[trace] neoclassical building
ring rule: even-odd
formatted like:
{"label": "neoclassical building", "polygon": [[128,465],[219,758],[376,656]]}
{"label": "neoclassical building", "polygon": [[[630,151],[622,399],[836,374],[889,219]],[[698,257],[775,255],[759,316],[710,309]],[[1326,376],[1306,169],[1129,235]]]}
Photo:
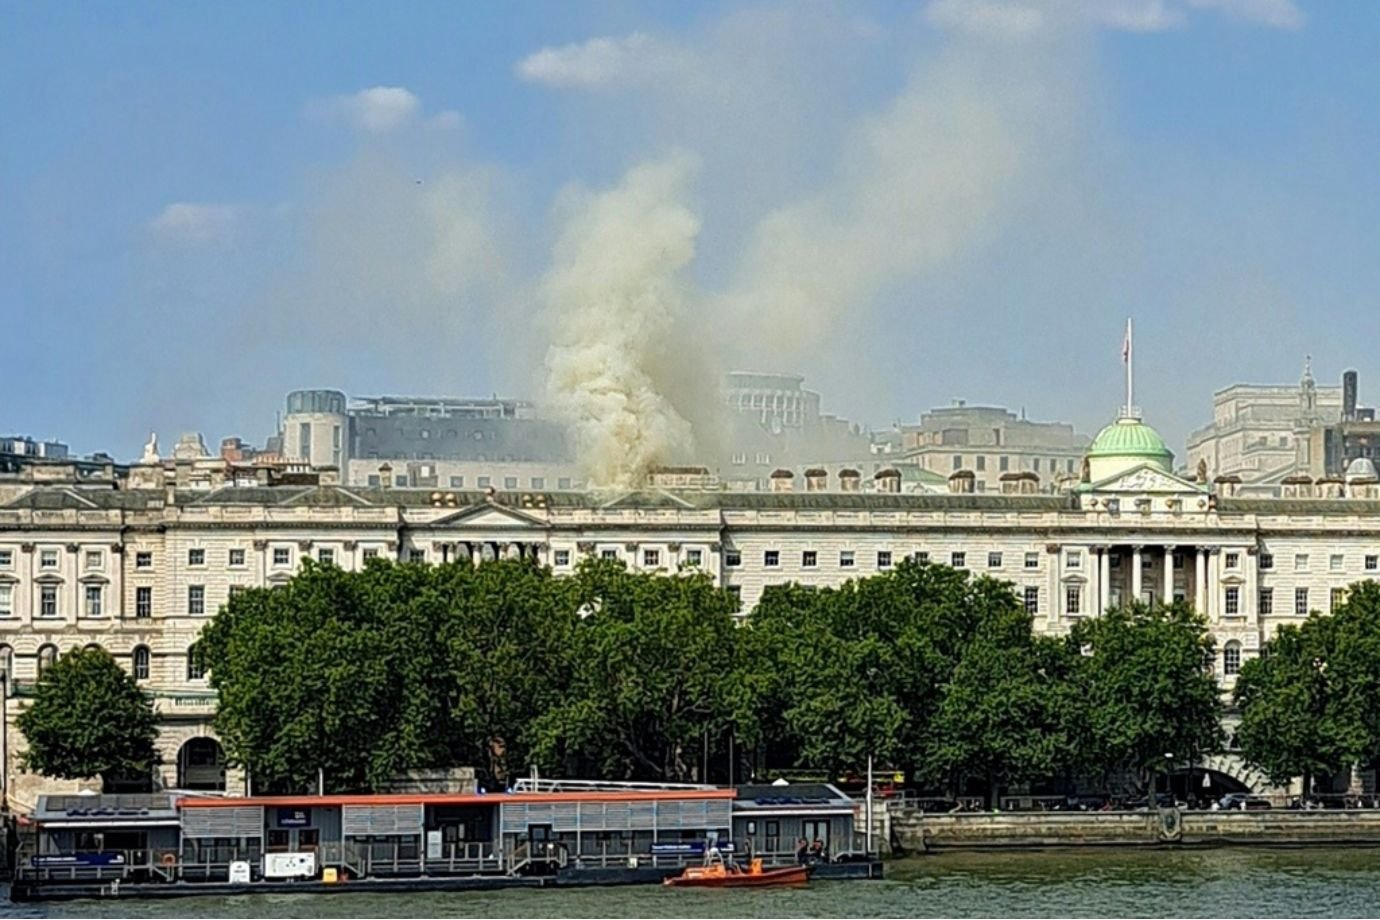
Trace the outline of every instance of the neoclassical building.
{"label": "neoclassical building", "polygon": [[[521,556],[566,573],[586,554],[619,559],[641,570],[702,569],[738,597],[747,616],[767,586],[787,582],[828,585],[883,571],[910,555],[1009,581],[1041,630],[1055,635],[1128,599],[1188,599],[1207,615],[1217,642],[1216,672],[1226,688],[1277,627],[1338,603],[1349,583],[1380,574],[1380,485],[1371,466],[1325,488],[1301,484],[1281,498],[1241,498],[1230,478],[1208,485],[1174,475],[1171,454],[1154,430],[1129,413],[1099,433],[1086,452],[1079,481],[1059,493],[1043,491],[1033,472],[1010,473],[996,492],[975,492],[973,471],[957,471],[943,494],[903,492],[899,473],[813,470],[800,479],[783,470],[767,492],[725,492],[694,467],[657,472],[640,491],[616,495],[571,491],[476,491],[346,486],[328,470],[309,476],[207,476],[192,460],[164,461],[150,455],[123,480],[77,475],[59,465],[31,467],[21,478],[0,480],[0,664],[7,673],[4,772],[11,803],[24,808],[47,783],[19,771],[16,758],[24,743],[14,723],[42,669],[64,650],[93,643],[106,647],[147,687],[164,719],[162,783],[168,787],[239,786],[219,765],[210,723],[215,699],[187,654],[205,623],[235,591],[287,581],[307,557],[354,569],[372,557],[476,565],[501,556]],[[1227,758],[1213,766],[1255,783]]]}

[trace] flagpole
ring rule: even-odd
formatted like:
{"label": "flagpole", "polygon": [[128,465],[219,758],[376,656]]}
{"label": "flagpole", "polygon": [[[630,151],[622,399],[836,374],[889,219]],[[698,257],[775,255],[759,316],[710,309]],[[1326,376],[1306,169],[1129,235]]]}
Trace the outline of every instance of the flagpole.
{"label": "flagpole", "polygon": [[1127,418],[1132,417],[1134,413],[1133,386],[1133,332],[1132,319],[1128,317],[1126,336],[1126,392],[1127,396],[1126,409]]}

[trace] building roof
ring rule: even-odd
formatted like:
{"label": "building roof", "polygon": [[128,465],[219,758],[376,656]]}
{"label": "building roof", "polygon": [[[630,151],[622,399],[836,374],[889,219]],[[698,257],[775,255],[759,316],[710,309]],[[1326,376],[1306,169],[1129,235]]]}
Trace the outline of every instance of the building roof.
{"label": "building roof", "polygon": [[1142,459],[1156,462],[1168,471],[1172,466],[1173,455],[1158,432],[1136,417],[1123,417],[1102,429],[1087,451],[1088,458],[1111,458]]}

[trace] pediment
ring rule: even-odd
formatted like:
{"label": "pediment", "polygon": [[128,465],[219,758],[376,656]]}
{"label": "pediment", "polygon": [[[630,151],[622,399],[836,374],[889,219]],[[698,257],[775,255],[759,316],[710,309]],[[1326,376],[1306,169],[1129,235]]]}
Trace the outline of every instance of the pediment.
{"label": "pediment", "polygon": [[1132,493],[1139,494],[1200,494],[1206,491],[1205,487],[1199,484],[1165,472],[1148,464],[1144,464],[1087,486],[1086,490],[1092,492]]}
{"label": "pediment", "polygon": [[425,527],[460,530],[485,530],[546,529],[548,525],[546,521],[529,513],[494,503],[486,503],[465,508],[429,522]]}

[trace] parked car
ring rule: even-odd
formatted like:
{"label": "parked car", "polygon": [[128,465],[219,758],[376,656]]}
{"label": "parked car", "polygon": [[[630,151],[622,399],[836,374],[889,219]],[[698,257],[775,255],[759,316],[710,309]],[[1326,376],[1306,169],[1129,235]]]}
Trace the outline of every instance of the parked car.
{"label": "parked car", "polygon": [[1219,801],[1219,805],[1222,810],[1266,810],[1272,807],[1268,799],[1260,796],[1245,794],[1226,794]]}

